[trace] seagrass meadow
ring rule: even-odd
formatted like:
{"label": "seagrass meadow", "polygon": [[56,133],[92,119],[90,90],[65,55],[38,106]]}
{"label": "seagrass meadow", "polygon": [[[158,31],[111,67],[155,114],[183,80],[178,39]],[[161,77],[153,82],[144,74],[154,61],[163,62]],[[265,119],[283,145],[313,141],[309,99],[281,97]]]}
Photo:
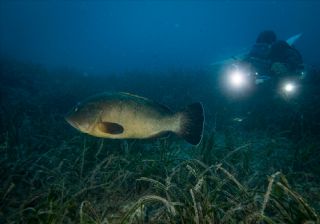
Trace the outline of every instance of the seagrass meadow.
{"label": "seagrass meadow", "polygon": [[[0,94],[0,223],[142,223],[306,223],[320,223],[320,141],[319,134],[320,116],[319,89],[312,83],[295,99],[284,99],[262,87],[249,97],[230,98],[222,94],[212,71],[173,69],[157,74],[136,71],[118,75],[114,74],[94,75],[86,74],[67,68],[47,70],[43,66],[1,58]],[[206,119],[202,142],[197,146],[192,146],[175,136],[157,139],[139,140],[113,140],[97,138],[80,133],[67,124],[63,117],[75,103],[93,94],[106,91],[122,91],[140,95],[178,110],[191,103],[201,101],[204,106]]]}

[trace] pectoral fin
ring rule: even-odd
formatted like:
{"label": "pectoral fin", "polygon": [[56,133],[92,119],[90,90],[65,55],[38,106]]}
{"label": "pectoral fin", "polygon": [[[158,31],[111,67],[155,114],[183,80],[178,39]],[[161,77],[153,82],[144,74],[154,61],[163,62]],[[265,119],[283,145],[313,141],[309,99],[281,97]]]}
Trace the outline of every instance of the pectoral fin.
{"label": "pectoral fin", "polygon": [[113,134],[115,135],[120,134],[124,132],[124,127],[117,123],[107,122],[102,122],[100,123],[99,123],[98,127],[101,132],[108,134]]}

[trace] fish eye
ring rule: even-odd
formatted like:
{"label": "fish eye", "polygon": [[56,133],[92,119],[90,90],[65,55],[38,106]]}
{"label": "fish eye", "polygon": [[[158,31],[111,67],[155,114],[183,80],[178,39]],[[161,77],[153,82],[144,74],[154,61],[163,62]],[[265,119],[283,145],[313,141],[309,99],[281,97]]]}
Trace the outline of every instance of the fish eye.
{"label": "fish eye", "polygon": [[74,112],[77,112],[78,111],[81,104],[79,101],[74,108]]}

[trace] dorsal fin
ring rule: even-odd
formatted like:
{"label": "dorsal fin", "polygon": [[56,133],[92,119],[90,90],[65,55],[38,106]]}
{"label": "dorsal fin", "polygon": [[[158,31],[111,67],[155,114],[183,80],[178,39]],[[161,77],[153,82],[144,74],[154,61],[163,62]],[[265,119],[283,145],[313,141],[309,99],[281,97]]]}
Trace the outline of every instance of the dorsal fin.
{"label": "dorsal fin", "polygon": [[125,92],[121,92],[118,94],[124,95],[122,96],[132,97],[142,100],[160,108],[165,112],[167,113],[171,113],[172,111],[171,109],[164,105],[156,102],[145,97],[144,97],[137,95]]}
{"label": "dorsal fin", "polygon": [[127,96],[129,96],[137,98],[148,101],[152,101],[150,99],[137,95],[125,92],[120,92],[119,94]]}

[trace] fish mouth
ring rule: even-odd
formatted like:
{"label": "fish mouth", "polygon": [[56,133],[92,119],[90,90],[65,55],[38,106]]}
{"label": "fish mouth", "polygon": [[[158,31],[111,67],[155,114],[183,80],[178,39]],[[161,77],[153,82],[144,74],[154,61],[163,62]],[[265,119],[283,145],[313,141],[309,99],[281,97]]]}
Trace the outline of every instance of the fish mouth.
{"label": "fish mouth", "polygon": [[65,117],[65,119],[70,125],[76,129],[79,129],[80,127],[78,123],[74,121],[69,117]]}

